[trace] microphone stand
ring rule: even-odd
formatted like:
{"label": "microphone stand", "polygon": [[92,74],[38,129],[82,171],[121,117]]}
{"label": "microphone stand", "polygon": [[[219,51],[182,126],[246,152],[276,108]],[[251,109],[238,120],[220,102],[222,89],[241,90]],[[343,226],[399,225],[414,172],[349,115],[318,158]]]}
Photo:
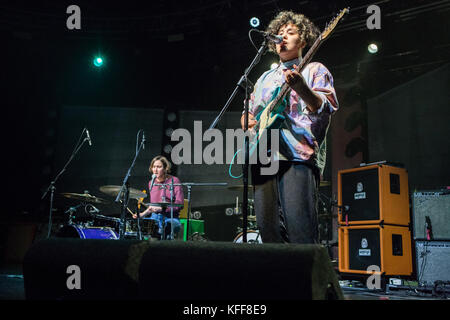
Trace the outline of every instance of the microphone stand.
{"label": "microphone stand", "polygon": [[[121,201],[122,205],[121,215],[119,227],[119,238],[121,241],[124,237],[125,233],[126,221],[125,223],[127,209],[129,200],[129,181],[128,181],[137,158],[140,152],[144,147],[144,139],[142,139],[138,149],[137,150],[135,156],[129,169],[125,177],[121,188],[114,202],[119,202]],[[122,197],[122,201],[120,199]]]}
{"label": "microphone stand", "polygon": [[173,197],[174,185],[174,181],[173,176],[171,180],[170,191],[170,202],[171,208],[170,206],[171,214],[171,235],[170,240],[174,240],[174,229],[173,212],[174,208],[173,207]]}
{"label": "microphone stand", "polygon": [[[51,233],[52,223],[53,201],[54,203],[54,193],[56,189],[55,185],[60,176],[66,171],[66,169],[75,156],[79,151],[85,142],[90,140],[86,137],[79,146],[77,145],[69,158],[69,159],[62,169],[53,180],[48,187],[41,198],[42,201],[46,196],[49,191],[50,191],[50,207],[49,214],[48,229],[47,238],[49,238]],[[82,134],[80,135],[83,135],[86,130],[86,128],[84,128]]]}
{"label": "microphone stand", "polygon": [[[210,129],[214,129],[233,100],[239,90],[243,90],[245,92],[244,115],[244,131],[248,132],[248,115],[250,94],[253,89],[253,86],[249,80],[248,75],[259,62],[261,57],[266,51],[268,46],[265,38],[256,55],[248,68],[244,71],[244,75],[240,79],[236,87],[225,105],[209,128]],[[247,242],[248,207],[248,181],[249,159],[249,146],[248,135],[245,135],[244,140],[244,153],[245,151],[243,170],[243,183],[244,187],[243,194],[243,242]]]}

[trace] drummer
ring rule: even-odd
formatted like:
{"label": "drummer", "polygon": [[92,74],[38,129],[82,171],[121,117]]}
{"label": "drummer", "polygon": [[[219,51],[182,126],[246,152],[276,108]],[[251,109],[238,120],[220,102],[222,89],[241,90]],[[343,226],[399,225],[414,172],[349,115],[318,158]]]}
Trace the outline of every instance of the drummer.
{"label": "drummer", "polygon": [[[153,204],[166,202],[170,203],[171,188],[171,184],[181,184],[180,179],[171,175],[170,176],[171,164],[166,157],[159,155],[152,159],[149,170],[152,175],[156,175],[153,187],[152,186],[152,180],[149,181],[149,202]],[[179,213],[182,207],[173,207],[173,219],[171,219],[171,207],[166,207],[163,213],[162,206],[152,205],[138,215],[142,218],[150,215],[152,219],[158,220],[159,224],[159,231],[158,231],[162,238],[162,233],[163,223],[165,226],[165,239],[171,239],[171,223],[173,223],[174,238],[176,238],[176,234],[180,231],[181,225],[179,218]],[[178,185],[179,186],[173,186],[173,195],[172,199],[174,204],[184,204],[184,195],[182,186]],[[137,219],[137,214],[132,216]]]}

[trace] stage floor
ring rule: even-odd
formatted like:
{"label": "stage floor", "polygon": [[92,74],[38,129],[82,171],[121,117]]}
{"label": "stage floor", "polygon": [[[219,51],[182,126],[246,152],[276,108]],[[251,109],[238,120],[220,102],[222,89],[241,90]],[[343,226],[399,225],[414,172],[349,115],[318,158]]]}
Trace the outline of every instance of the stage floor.
{"label": "stage floor", "polygon": [[[438,295],[433,295],[430,290],[417,290],[417,287],[412,286],[400,289],[389,286],[388,291],[384,290],[372,290],[365,288],[357,282],[353,281],[342,281],[346,283],[341,283],[341,287],[345,300],[450,300],[450,294],[448,291],[444,292],[440,291]],[[16,264],[11,264],[0,267],[0,300],[25,300],[24,281],[22,269],[22,265]],[[230,297],[231,301],[234,297]]]}

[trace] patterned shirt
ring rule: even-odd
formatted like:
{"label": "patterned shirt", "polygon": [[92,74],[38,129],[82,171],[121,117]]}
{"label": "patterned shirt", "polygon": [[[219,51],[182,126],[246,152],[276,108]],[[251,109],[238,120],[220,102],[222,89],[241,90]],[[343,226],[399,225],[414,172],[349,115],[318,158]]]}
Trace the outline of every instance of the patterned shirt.
{"label": "patterned shirt", "polygon": [[[305,103],[293,89],[286,95],[288,103],[283,113],[286,118],[280,128],[280,136],[279,151],[274,155],[276,159],[308,163],[318,168],[322,175],[325,166],[326,156],[326,136],[332,114],[338,109],[338,102],[333,83],[333,76],[323,64],[314,61],[305,66],[302,75],[309,87],[321,97],[322,105],[315,113],[308,110]],[[281,63],[277,67],[262,74],[256,83],[249,104],[249,113],[256,117],[272,100],[275,91],[285,83],[284,69],[293,69],[294,64],[298,66],[300,62],[299,58]]]}
{"label": "patterned shirt", "polygon": [[[174,176],[170,176],[162,183],[160,183],[155,180],[155,184],[150,192],[150,198],[149,196],[150,203],[170,202],[170,197],[171,191],[170,191],[172,180],[173,177],[173,184],[180,184],[180,179]],[[184,204],[184,198],[183,187],[173,185],[173,202],[177,204]],[[180,207],[174,207],[173,214],[176,219],[179,215]],[[165,216],[170,217],[171,210],[168,206],[165,211]],[[167,184],[165,191],[163,186],[157,185],[156,184]],[[151,181],[149,181],[149,191],[151,186]]]}

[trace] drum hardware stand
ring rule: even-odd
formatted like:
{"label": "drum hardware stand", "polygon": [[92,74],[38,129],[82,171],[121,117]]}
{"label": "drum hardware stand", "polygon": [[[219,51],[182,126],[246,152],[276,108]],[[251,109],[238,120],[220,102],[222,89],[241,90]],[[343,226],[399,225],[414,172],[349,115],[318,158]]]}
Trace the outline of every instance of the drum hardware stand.
{"label": "drum hardware stand", "polygon": [[80,143],[81,138],[82,136],[87,130],[88,129],[84,128],[80,137],[74,150],[69,158],[69,159],[62,169],[57,175],[46,190],[41,198],[42,201],[46,196],[49,191],[50,191],[50,207],[49,214],[48,229],[47,238],[49,238],[51,233],[52,223],[53,204],[54,200],[54,193],[56,189],[55,185],[60,176],[66,171],[66,169],[75,156],[79,151],[85,142],[89,140],[90,141],[91,140],[87,137],[84,138],[81,144]]}
{"label": "drum hardware stand", "polygon": [[[176,186],[181,186],[181,184],[174,184],[173,181],[173,177],[172,177],[170,185],[170,203],[168,201],[167,204],[170,204],[170,208],[171,213],[170,217],[171,221],[171,235],[170,239],[174,241],[174,237],[173,230],[174,232],[173,219],[173,187]],[[162,229],[162,233],[161,234],[162,240],[166,240],[166,233],[165,229],[166,225],[165,220],[165,213],[167,206],[163,204],[161,213],[162,217],[161,219]],[[162,203],[165,203],[167,199],[166,198],[165,193],[167,189],[167,184],[159,184],[155,183],[154,186],[159,185],[162,190],[163,188],[163,194],[161,199]]]}
{"label": "drum hardware stand", "polygon": [[[171,235],[170,239],[173,240],[174,240],[174,231],[173,214],[173,195],[174,187],[173,178],[172,176],[170,187],[170,200],[171,208],[170,206],[171,216]],[[184,199],[183,200],[184,202]]]}
{"label": "drum hardware stand", "polygon": [[76,212],[77,208],[84,205],[85,204],[80,204],[74,207],[71,207],[63,213],[67,213],[69,214],[69,218],[67,224],[70,225],[74,224],[72,218],[73,220],[73,213]]}
{"label": "drum hardware stand", "polygon": [[[170,185],[172,190],[174,185],[175,186],[186,186],[188,190],[188,207],[186,221],[186,226],[187,232],[186,239],[189,240],[189,223],[191,212],[191,190],[193,186],[227,186],[227,183],[186,183],[174,184],[172,179],[172,183]],[[159,186],[164,189],[167,189],[166,184],[159,184],[155,183],[154,186]],[[166,198],[163,194],[162,202],[166,202]],[[172,205],[172,212],[171,210],[172,217],[171,217],[173,220],[173,207]],[[165,230],[164,220],[163,221],[163,226]],[[173,195],[171,192],[171,197],[173,200]],[[171,201],[171,204],[173,204],[173,201]],[[165,208],[162,209],[165,211]],[[173,227],[173,222],[172,225]],[[173,238],[173,233],[172,235]],[[172,231],[173,232],[173,228]]]}
{"label": "drum hardware stand", "polygon": [[[252,70],[259,62],[262,55],[264,55],[268,47],[266,39],[265,38],[256,55],[248,68],[244,70],[244,75],[240,79],[236,87],[225,105],[209,128],[210,129],[214,129],[220,119],[226,111],[239,90],[243,90],[245,94],[244,113],[244,132],[248,132],[248,116],[250,95],[253,90],[253,86],[248,77],[249,74]],[[245,135],[244,142],[244,153],[245,151],[243,170],[243,225],[243,243],[247,242],[248,204],[248,182],[249,160],[249,140],[248,135]]]}
{"label": "drum hardware stand", "polygon": [[141,221],[139,206],[137,205],[136,204],[137,221],[137,238],[138,240],[142,240],[141,225],[140,223]]}
{"label": "drum hardware stand", "polygon": [[[347,211],[348,211],[349,207],[347,206],[341,206],[337,205],[337,200],[332,199],[320,192],[319,191],[319,199],[327,210],[327,238],[325,244],[325,245],[331,258],[332,254],[330,250],[330,249],[333,245],[333,243],[330,244],[329,237],[330,239],[330,232],[332,229],[332,208],[334,207],[338,208],[339,212],[342,213],[342,210]],[[325,198],[327,203],[329,203],[327,207],[324,202],[320,197],[321,196]]]}
{"label": "drum hardware stand", "polygon": [[[136,153],[131,165],[123,181],[122,186],[114,202],[120,202],[122,197],[122,203],[121,216],[119,226],[119,239],[122,240],[125,234],[126,220],[126,212],[128,207],[129,197],[129,181],[128,181],[137,158],[141,150],[144,149],[145,140],[144,136],[143,136],[140,144],[136,151]],[[142,130],[138,130],[138,135]]]}

